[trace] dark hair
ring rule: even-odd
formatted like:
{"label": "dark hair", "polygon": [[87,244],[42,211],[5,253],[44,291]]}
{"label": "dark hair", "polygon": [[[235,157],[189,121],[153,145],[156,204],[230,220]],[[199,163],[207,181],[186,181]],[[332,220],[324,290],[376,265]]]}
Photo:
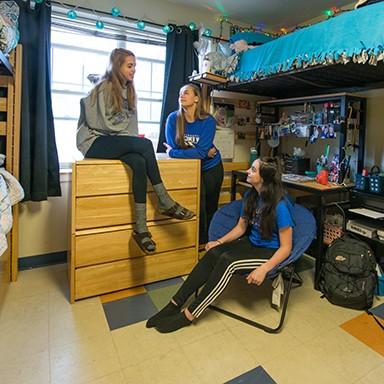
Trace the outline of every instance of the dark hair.
{"label": "dark hair", "polygon": [[111,51],[108,68],[102,77],[101,80],[92,91],[93,101],[96,102],[96,96],[102,84],[107,82],[109,92],[107,94],[107,99],[114,112],[121,112],[123,108],[123,102],[122,93],[123,87],[127,87],[128,106],[129,110],[136,110],[136,94],[133,82],[127,82],[121,73],[121,67],[128,56],[136,57],[132,51],[121,48],[117,48]]}
{"label": "dark hair", "polygon": [[[250,223],[257,221],[260,226],[260,234],[263,239],[271,239],[275,226],[276,212],[276,207],[285,194],[285,192],[282,185],[280,164],[277,158],[266,157],[259,160],[260,167],[259,168],[260,177],[262,178],[262,186],[259,194],[255,188],[252,188],[246,199],[244,213],[246,220]],[[262,201],[262,205],[258,207],[260,198]]]}

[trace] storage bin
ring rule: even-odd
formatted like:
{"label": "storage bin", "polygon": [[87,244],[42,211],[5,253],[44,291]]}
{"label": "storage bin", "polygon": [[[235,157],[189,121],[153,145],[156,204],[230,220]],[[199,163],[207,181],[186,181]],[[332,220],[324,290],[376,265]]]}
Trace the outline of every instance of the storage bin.
{"label": "storage bin", "polygon": [[369,192],[379,194],[381,194],[384,188],[384,176],[380,174],[381,171],[379,166],[378,165],[374,165],[371,169],[369,173]]}
{"label": "storage bin", "polygon": [[341,225],[326,223],[324,223],[323,236],[323,242],[328,245],[330,244],[336,239],[342,236],[343,234],[343,228]]}
{"label": "storage bin", "polygon": [[383,194],[384,196],[384,175],[382,174],[376,174],[378,175],[373,175],[369,176],[369,191],[372,193],[379,194]]}
{"label": "storage bin", "polygon": [[356,174],[355,187],[356,190],[364,191],[368,191],[369,189],[369,176],[364,176],[361,174]]}

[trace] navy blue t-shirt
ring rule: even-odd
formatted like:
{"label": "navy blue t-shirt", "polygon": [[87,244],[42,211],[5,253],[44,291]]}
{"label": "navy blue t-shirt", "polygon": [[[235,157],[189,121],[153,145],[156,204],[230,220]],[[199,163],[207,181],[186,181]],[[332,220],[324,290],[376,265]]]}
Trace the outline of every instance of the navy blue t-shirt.
{"label": "navy blue t-shirt", "polygon": [[202,159],[202,172],[212,168],[221,162],[221,157],[219,149],[213,158],[208,158],[208,151],[212,148],[216,130],[216,120],[211,116],[200,120],[198,119],[191,123],[186,122],[185,129],[184,139],[190,148],[182,149],[178,148],[176,142],[176,127],[177,111],[171,113],[168,117],[165,130],[166,142],[173,148],[169,152],[169,156],[173,158],[196,159]]}

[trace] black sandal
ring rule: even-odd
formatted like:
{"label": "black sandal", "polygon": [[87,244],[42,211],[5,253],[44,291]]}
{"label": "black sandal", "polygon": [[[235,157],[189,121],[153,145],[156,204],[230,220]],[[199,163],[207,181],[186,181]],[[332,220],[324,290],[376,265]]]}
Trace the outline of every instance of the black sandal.
{"label": "black sandal", "polygon": [[193,212],[186,208],[181,206],[181,205],[176,202],[172,207],[167,210],[164,210],[160,211],[161,214],[169,217],[174,218],[181,220],[188,220],[194,217],[195,215]]}
{"label": "black sandal", "polygon": [[140,233],[134,230],[132,233],[132,236],[142,251],[143,251],[147,254],[151,254],[155,253],[156,249],[156,243],[152,240],[152,236],[150,232],[140,232]]}

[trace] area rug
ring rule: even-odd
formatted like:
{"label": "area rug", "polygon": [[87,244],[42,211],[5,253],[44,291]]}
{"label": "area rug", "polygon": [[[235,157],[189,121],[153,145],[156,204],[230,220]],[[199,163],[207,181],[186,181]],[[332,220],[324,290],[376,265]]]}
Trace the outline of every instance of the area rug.
{"label": "area rug", "polygon": [[[341,328],[359,340],[378,353],[384,356],[384,330],[378,325],[373,316],[366,313],[364,313],[341,325]],[[371,310],[376,315],[376,319],[384,326],[384,320],[381,315],[384,309],[384,303]]]}

